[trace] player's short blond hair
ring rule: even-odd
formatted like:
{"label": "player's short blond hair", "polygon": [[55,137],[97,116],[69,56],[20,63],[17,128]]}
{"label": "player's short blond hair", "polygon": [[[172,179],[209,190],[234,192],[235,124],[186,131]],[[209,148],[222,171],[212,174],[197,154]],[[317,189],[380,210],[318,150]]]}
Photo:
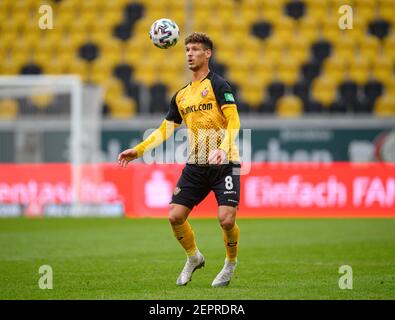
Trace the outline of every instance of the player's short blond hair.
{"label": "player's short blond hair", "polygon": [[213,50],[213,42],[209,37],[207,34],[200,32],[195,32],[185,38],[185,45],[189,44],[190,43],[201,43],[204,45],[205,49],[208,49]]}

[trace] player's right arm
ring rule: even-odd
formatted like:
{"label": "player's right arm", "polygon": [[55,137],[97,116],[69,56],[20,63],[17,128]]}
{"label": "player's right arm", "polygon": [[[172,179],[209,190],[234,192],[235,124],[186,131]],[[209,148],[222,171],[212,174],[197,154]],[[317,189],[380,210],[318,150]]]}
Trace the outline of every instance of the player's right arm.
{"label": "player's right arm", "polygon": [[142,156],[145,152],[155,148],[161,144],[170,137],[173,133],[176,127],[180,125],[165,119],[162,123],[160,127],[153,132],[143,141],[132,149],[128,149],[120,153],[118,157],[118,162],[121,166],[126,168],[128,162],[132,161]]}
{"label": "player's right arm", "polygon": [[153,132],[143,141],[132,149],[127,149],[120,153],[118,157],[118,164],[125,168],[129,162],[134,160],[142,156],[145,152],[155,148],[169,138],[173,133],[176,128],[180,126],[182,119],[179,113],[178,108],[176,102],[176,94],[172,99],[168,113],[165,120],[162,123],[160,127]]}

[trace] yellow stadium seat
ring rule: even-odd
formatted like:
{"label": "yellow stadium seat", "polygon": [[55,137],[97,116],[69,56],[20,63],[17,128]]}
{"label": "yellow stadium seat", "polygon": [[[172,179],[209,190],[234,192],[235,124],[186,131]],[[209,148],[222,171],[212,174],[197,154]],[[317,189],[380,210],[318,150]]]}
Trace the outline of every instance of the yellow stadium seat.
{"label": "yellow stadium seat", "polygon": [[384,5],[380,6],[379,13],[382,18],[392,23],[392,26],[394,26],[395,20],[395,6],[394,2]]}
{"label": "yellow stadium seat", "polygon": [[276,107],[276,114],[281,117],[291,118],[295,118],[301,116],[303,112],[303,104],[301,100],[297,97],[295,96],[285,96],[280,98],[277,102]]}
{"label": "yellow stadium seat", "polygon": [[1,37],[0,46],[5,50],[7,50],[11,48],[16,41],[18,37],[18,35],[17,31],[13,30],[7,30],[7,32],[1,35]]}
{"label": "yellow stadium seat", "polygon": [[336,95],[336,83],[334,79],[330,78],[327,76],[321,76],[315,80],[314,81],[312,87],[312,91],[311,93],[313,98],[317,101],[323,104],[324,107],[328,107],[332,102],[334,102]]}
{"label": "yellow stadium seat", "polygon": [[[214,44],[220,40],[223,35],[222,30],[224,28],[220,27],[209,26],[206,33],[207,33],[214,43]],[[234,33],[234,34],[231,35],[234,36],[235,39],[239,38],[239,34]]]}
{"label": "yellow stadium seat", "polygon": [[[249,47],[248,46],[244,46],[243,51],[239,52],[237,56],[242,58],[239,58],[250,62],[250,64],[256,64],[257,61],[262,58],[262,54],[261,54],[260,50],[255,50],[249,49]],[[228,59],[227,62],[232,63],[231,59]]]}
{"label": "yellow stadium seat", "polygon": [[136,109],[136,104],[135,102],[132,98],[128,97],[122,96],[117,99],[109,101],[109,107],[111,111],[111,117],[114,118],[121,119],[125,119],[132,118],[135,114],[137,110]]}
{"label": "yellow stadium seat", "polygon": [[29,18],[29,14],[26,10],[18,11],[13,10],[12,14],[8,15],[8,20],[6,26],[11,29],[16,29],[20,30],[22,29],[24,24]]}
{"label": "yellow stadium seat", "polygon": [[145,70],[141,69],[137,69],[135,72],[135,76],[134,78],[138,81],[147,86],[150,86],[156,82],[158,78],[158,76],[154,70],[150,69]]}
{"label": "yellow stadium seat", "polygon": [[337,57],[342,59],[343,61],[350,60],[354,59],[356,47],[356,43],[355,42],[352,38],[345,36],[341,36],[334,42],[333,43],[333,49],[334,53]]}
{"label": "yellow stadium seat", "polygon": [[249,77],[247,78],[251,80],[249,81],[253,81],[257,84],[256,85],[262,88],[268,85],[273,79],[273,71],[269,72],[263,72],[257,69],[253,69],[255,70],[251,71]]}
{"label": "yellow stadium seat", "polygon": [[15,52],[23,52],[27,54],[32,51],[33,46],[28,42],[23,40],[26,40],[20,36],[12,45],[12,49],[11,50]]}
{"label": "yellow stadium seat", "polygon": [[336,14],[328,14],[320,19],[319,24],[321,24],[322,25],[321,30],[321,36],[331,42],[335,42],[338,38],[342,36],[344,32],[338,26],[339,16],[336,12]]}
{"label": "yellow stadium seat", "polygon": [[[203,24],[207,25],[207,22],[210,21],[212,13],[207,9],[209,8],[205,8],[203,9],[202,9],[195,11],[194,15],[195,21],[198,21]],[[201,28],[201,25],[200,26]]]}
{"label": "yellow stadium seat", "polygon": [[17,101],[13,99],[1,99],[0,102],[0,119],[9,120],[15,119],[16,118],[19,111],[19,107]]}
{"label": "yellow stadium seat", "polygon": [[51,59],[50,61],[44,64],[43,65],[43,71],[47,74],[61,74],[65,73],[67,69],[65,64],[61,62],[57,59]]}
{"label": "yellow stadium seat", "polygon": [[372,72],[374,77],[379,80],[385,83],[391,78],[394,76],[394,64],[391,59],[390,57],[383,55],[385,56],[378,56],[376,60],[373,61]]}
{"label": "yellow stadium seat", "polygon": [[98,18],[98,16],[96,12],[92,11],[93,12],[89,11],[84,13],[84,17],[85,27],[89,32],[97,28],[98,22],[97,24]]}
{"label": "yellow stadium seat", "polygon": [[298,21],[298,34],[302,37],[309,43],[313,42],[314,41],[318,38],[319,34],[318,22],[317,22],[316,18],[309,15],[307,16],[303,17]]}
{"label": "yellow stadium seat", "polygon": [[[8,60],[8,62],[15,66],[17,72],[19,72],[21,68],[24,64],[26,64],[29,59],[28,53],[27,52],[13,51],[12,51],[10,55],[10,60]],[[6,63],[7,65],[7,62]]]}
{"label": "yellow stadium seat", "polygon": [[266,82],[266,79],[272,79],[275,68],[275,64],[266,57],[266,55],[263,55],[260,59],[256,61],[256,63],[255,68],[257,72],[257,76],[265,80],[262,81]]}
{"label": "yellow stadium seat", "polygon": [[253,64],[255,62],[247,60],[245,55],[242,54],[242,52],[240,53],[236,53],[235,58],[233,62],[233,64],[228,66],[229,69],[232,70],[236,69],[246,71],[244,72],[249,72],[250,68]]}
{"label": "yellow stadium seat", "polygon": [[[5,30],[7,28],[6,24],[7,14],[8,16],[7,11],[8,10],[2,9],[1,9],[1,5],[0,6],[0,33],[3,28]],[[1,4],[1,1],[0,3]]]}
{"label": "yellow stadium seat", "polygon": [[81,80],[85,80],[88,78],[89,74],[88,63],[84,60],[77,58],[73,60],[67,65],[66,72],[70,74],[74,74],[78,75],[83,79]]}
{"label": "yellow stadium seat", "polygon": [[291,55],[293,59],[294,59],[300,64],[304,62],[308,59],[310,52],[310,45],[307,39],[303,37],[304,36],[299,33],[295,33],[292,38],[287,42],[286,46],[288,50],[285,55]]}
{"label": "yellow stadium seat", "polygon": [[94,84],[102,86],[101,85],[107,80],[109,76],[109,74],[104,72],[98,72],[90,74],[89,81]]}
{"label": "yellow stadium seat", "polygon": [[67,44],[69,46],[75,49],[77,49],[86,42],[87,39],[85,34],[81,33],[70,33],[69,36],[63,39]]}
{"label": "yellow stadium seat", "polygon": [[79,6],[79,1],[70,0],[68,1],[61,1],[59,4],[59,12],[78,12]]}
{"label": "yellow stadium seat", "polygon": [[377,57],[379,54],[380,48],[380,44],[379,40],[375,37],[371,36],[367,36],[363,38],[362,38],[360,43],[359,44],[361,55],[370,62],[372,62],[377,59]]}
{"label": "yellow stadium seat", "polygon": [[[24,0],[16,2],[15,3],[15,9],[23,9],[29,11],[29,10],[32,11],[36,12],[39,5],[42,4],[42,1],[38,0]],[[17,5],[19,5],[19,8],[18,7]]]}
{"label": "yellow stadium seat", "polygon": [[343,58],[337,55],[332,55],[324,62],[324,66],[323,70],[324,74],[333,79],[336,83],[340,83],[345,77],[346,67],[346,60]]}
{"label": "yellow stadium seat", "polygon": [[[105,1],[105,2],[102,7],[103,7],[103,10],[106,11],[121,12],[123,8],[128,1],[120,0],[116,0],[118,1]],[[154,5],[158,6],[162,6],[164,5],[162,1],[151,1],[148,3],[152,3]]]}
{"label": "yellow stadium seat", "polygon": [[54,19],[54,29],[50,31],[59,30],[63,32],[69,32],[71,28],[74,24],[75,16],[75,12],[71,12],[65,11],[67,12],[60,12],[56,17],[56,19]]}
{"label": "yellow stadium seat", "polygon": [[182,74],[179,73],[178,70],[170,69],[166,70],[166,69],[159,72],[156,74],[158,75],[157,79],[161,82],[168,86],[169,86],[173,83],[172,82],[182,78]]}
{"label": "yellow stadium seat", "polygon": [[346,29],[343,34],[355,41],[360,42],[362,38],[366,36],[366,33],[368,21],[367,21],[363,18],[359,16],[354,15],[353,20],[352,29]]}
{"label": "yellow stadium seat", "polygon": [[89,39],[99,46],[100,47],[104,45],[109,41],[110,37],[108,31],[101,29],[96,29],[89,33]]}
{"label": "yellow stadium seat", "polygon": [[278,64],[277,71],[277,75],[278,79],[286,85],[291,86],[295,84],[299,77],[299,68],[298,61],[292,58],[294,57],[291,56],[287,56],[287,55],[282,58],[280,63]]}
{"label": "yellow stadium seat", "polygon": [[254,62],[262,57],[262,52],[263,46],[261,41],[255,38],[249,37],[244,37],[244,39],[237,44],[237,42],[231,42],[227,43],[226,41],[221,41],[215,45],[218,49],[216,53],[220,53],[220,51],[225,50],[232,52],[236,55],[239,56],[248,61]]}
{"label": "yellow stadium seat", "polygon": [[167,95],[168,101],[170,101],[174,94],[179,90],[186,85],[187,81],[183,81],[183,79],[179,77],[178,77],[174,79],[170,83],[168,82],[164,84],[167,86]]}
{"label": "yellow stadium seat", "polygon": [[141,59],[143,58],[143,54],[141,51],[137,50],[128,50],[127,47],[124,53],[123,52],[123,57],[126,62],[132,65],[138,64]]}
{"label": "yellow stadium seat", "polygon": [[244,1],[240,1],[236,2],[236,7],[237,5],[241,8],[239,9],[245,10],[250,8],[256,11],[258,8],[262,3],[262,1],[260,0],[242,0]]}
{"label": "yellow stadium seat", "polygon": [[91,63],[91,73],[94,74],[99,73],[103,73],[109,75],[110,75],[112,71],[115,66],[114,62],[110,60],[105,58],[106,57],[102,57],[96,60]]}
{"label": "yellow stadium seat", "polygon": [[41,94],[36,94],[31,96],[30,99],[31,101],[38,109],[43,110],[47,109],[54,100],[54,96],[50,93],[39,93]]}
{"label": "yellow stadium seat", "polygon": [[124,50],[124,44],[123,42],[119,40],[114,38],[111,38],[107,41],[100,44],[100,49],[103,54],[107,56],[112,55],[120,56],[123,48]]}
{"label": "yellow stadium seat", "polygon": [[385,95],[379,97],[376,102],[373,110],[375,115],[381,117],[391,117],[395,116],[395,96]]}
{"label": "yellow stadium seat", "polygon": [[0,13],[4,13],[9,12],[10,8],[10,3],[9,3],[6,1],[0,1]]}
{"label": "yellow stadium seat", "polygon": [[[217,19],[224,22],[228,22],[233,20],[235,15],[233,8],[224,8],[220,7],[222,8],[217,8],[216,12],[212,14],[217,18]],[[225,1],[222,3],[231,3]]]}
{"label": "yellow stadium seat", "polygon": [[334,8],[338,8],[343,5],[350,5],[350,6],[354,5],[355,1],[349,0],[330,0],[326,2],[328,2],[328,6]]}
{"label": "yellow stadium seat", "polygon": [[114,77],[109,77],[103,84],[104,99],[107,103],[108,102],[107,100],[112,98],[121,96],[123,92],[123,86],[122,82],[118,79]]}
{"label": "yellow stadium seat", "polygon": [[35,51],[33,56],[32,59],[34,62],[45,69],[45,66],[51,63],[53,57],[51,53],[52,52],[46,51],[36,50],[38,51]]}
{"label": "yellow stadium seat", "polygon": [[266,58],[273,63],[277,63],[282,60],[281,59],[283,54],[284,48],[287,45],[282,40],[276,37],[271,37],[265,42],[263,51],[264,50]]}
{"label": "yellow stadium seat", "polygon": [[244,101],[248,103],[252,108],[256,107],[261,103],[263,102],[263,88],[259,86],[253,86],[249,85],[243,87],[241,93]]}
{"label": "yellow stadium seat", "polygon": [[183,13],[186,9],[186,3],[184,1],[172,0],[168,3],[170,11],[173,12],[182,11]]}
{"label": "yellow stadium seat", "polygon": [[[104,10],[98,14],[98,19],[101,21],[103,21],[104,27],[106,29],[110,29],[114,27],[117,24],[121,22],[123,17],[122,16],[123,13],[122,10],[115,10],[117,11],[108,10],[110,11]],[[107,1],[110,2],[112,1]]]}
{"label": "yellow stadium seat", "polygon": [[246,71],[241,69],[235,68],[237,69],[229,69],[228,72],[229,79],[230,81],[235,83],[239,86],[240,86],[245,82],[248,77],[248,75]]}
{"label": "yellow stadium seat", "polygon": [[313,16],[318,20],[320,20],[326,17],[327,16],[328,6],[327,2],[325,1],[307,1],[307,11],[310,13],[308,14]]}
{"label": "yellow stadium seat", "polygon": [[366,83],[369,78],[370,73],[369,72],[369,64],[365,57],[359,56],[358,56],[351,60],[350,63],[348,73],[351,79],[355,81],[358,85],[362,85]]}
{"label": "yellow stadium seat", "polygon": [[395,76],[390,77],[392,78],[386,79],[385,79],[386,81],[384,83],[385,87],[385,91],[387,95],[391,96],[395,96]]}
{"label": "yellow stadium seat", "polygon": [[384,50],[384,54],[391,59],[394,64],[395,64],[395,32],[392,32],[392,34],[384,40],[383,48]]}
{"label": "yellow stadium seat", "polygon": [[283,42],[287,42],[291,40],[294,37],[296,26],[294,19],[287,17],[281,17],[274,27],[274,36],[279,37]]}
{"label": "yellow stadium seat", "polygon": [[169,17],[171,19],[176,22],[179,28],[181,33],[185,30],[186,30],[186,15],[184,11],[173,11]]}
{"label": "yellow stadium seat", "polygon": [[28,50],[32,50],[34,48],[35,48],[39,47],[40,43],[39,39],[39,35],[35,33],[25,33],[24,32],[23,37],[19,38],[25,43],[28,48],[31,48]]}
{"label": "yellow stadium seat", "polygon": [[375,12],[376,0],[358,0],[357,2],[356,0],[353,10],[353,14],[364,18],[369,21],[373,19],[375,16]]}
{"label": "yellow stadium seat", "polygon": [[81,2],[81,9],[85,11],[86,12],[93,12],[97,10],[104,4],[102,3],[101,3],[96,0],[85,0]]}
{"label": "yellow stadium seat", "polygon": [[167,3],[163,1],[145,1],[144,4],[145,7],[147,12],[150,11],[162,11],[162,12],[166,11],[167,7]]}
{"label": "yellow stadium seat", "polygon": [[215,56],[218,61],[224,63],[230,66],[235,59],[236,57],[236,54],[234,50],[228,50],[220,49],[215,52]]}
{"label": "yellow stadium seat", "polygon": [[[250,25],[255,22],[259,19],[260,15],[259,11],[254,7],[250,6],[246,7],[245,5],[236,11],[240,12],[239,13],[240,20],[246,21],[245,22],[249,25]],[[242,4],[245,4],[245,1],[241,1]]]}

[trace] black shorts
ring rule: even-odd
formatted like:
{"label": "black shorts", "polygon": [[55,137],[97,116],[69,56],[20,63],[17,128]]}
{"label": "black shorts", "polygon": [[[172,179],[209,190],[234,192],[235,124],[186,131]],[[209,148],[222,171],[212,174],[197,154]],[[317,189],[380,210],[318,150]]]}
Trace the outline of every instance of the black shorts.
{"label": "black shorts", "polygon": [[184,205],[192,210],[194,206],[198,205],[209,193],[210,191],[214,191],[218,206],[223,205],[235,207],[238,207],[240,196],[240,164],[228,163],[230,164],[216,165],[208,165],[206,166],[190,164],[186,164],[178,181],[173,193],[171,203]]}

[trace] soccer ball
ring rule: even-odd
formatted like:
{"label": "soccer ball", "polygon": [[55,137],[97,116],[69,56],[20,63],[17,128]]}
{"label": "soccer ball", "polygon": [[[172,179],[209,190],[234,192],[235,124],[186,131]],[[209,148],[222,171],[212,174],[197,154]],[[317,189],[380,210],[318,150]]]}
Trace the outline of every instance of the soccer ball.
{"label": "soccer ball", "polygon": [[179,36],[179,28],[175,22],[169,19],[163,18],[155,21],[152,25],[149,32],[150,38],[154,45],[162,49],[166,49],[173,46],[177,43]]}

